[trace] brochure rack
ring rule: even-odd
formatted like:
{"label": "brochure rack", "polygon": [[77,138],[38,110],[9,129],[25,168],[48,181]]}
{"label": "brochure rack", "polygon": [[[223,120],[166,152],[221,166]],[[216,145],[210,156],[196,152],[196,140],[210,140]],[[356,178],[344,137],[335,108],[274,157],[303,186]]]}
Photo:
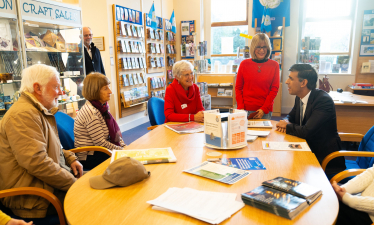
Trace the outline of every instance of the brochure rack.
{"label": "brochure rack", "polygon": [[117,83],[117,90],[119,109],[119,116],[120,118],[142,111],[146,110],[146,102],[148,99],[148,91],[146,85],[146,79],[145,70],[147,66],[146,59],[146,49],[143,22],[143,13],[139,11],[131,9],[118,5],[113,4],[113,9],[114,46]]}
{"label": "brochure rack", "polygon": [[145,39],[146,53],[147,73],[165,73],[165,56],[164,37],[163,22],[163,18],[157,16],[157,30],[150,27],[151,22],[148,18],[146,12],[144,15],[144,21],[146,21],[145,26]]}
{"label": "brochure rack", "polygon": [[147,82],[148,90],[148,95],[151,97],[156,97],[164,99],[165,93],[165,88],[166,80],[164,76],[155,76],[153,77],[148,77],[148,84]]}
{"label": "brochure rack", "polygon": [[174,77],[172,73],[172,68],[174,64],[176,61],[176,35],[172,30],[171,23],[169,20],[165,19],[165,35],[164,39],[165,45],[165,58],[166,78],[166,83],[167,85],[173,82]]}

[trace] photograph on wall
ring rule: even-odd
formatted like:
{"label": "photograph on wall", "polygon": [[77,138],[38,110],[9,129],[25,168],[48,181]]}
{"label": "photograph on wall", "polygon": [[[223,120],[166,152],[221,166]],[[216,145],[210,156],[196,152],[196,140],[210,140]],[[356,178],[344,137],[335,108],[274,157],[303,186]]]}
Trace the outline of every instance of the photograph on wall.
{"label": "photograph on wall", "polygon": [[363,29],[362,27],[361,37],[360,56],[374,56],[374,10],[364,10],[363,23]]}
{"label": "photograph on wall", "polygon": [[363,29],[374,29],[374,14],[364,14],[363,25]]}

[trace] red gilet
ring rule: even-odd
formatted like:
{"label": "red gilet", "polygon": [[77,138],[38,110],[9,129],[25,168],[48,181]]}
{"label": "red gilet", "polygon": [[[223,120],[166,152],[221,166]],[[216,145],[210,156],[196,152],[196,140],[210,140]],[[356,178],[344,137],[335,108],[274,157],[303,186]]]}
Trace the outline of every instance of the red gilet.
{"label": "red gilet", "polygon": [[172,83],[166,88],[164,109],[165,117],[165,122],[188,122],[190,117],[190,121],[194,121],[194,115],[200,111],[204,111],[202,103],[198,86],[194,84],[188,88],[188,91],[185,91],[181,86],[175,78]]}
{"label": "red gilet", "polygon": [[[262,63],[257,63],[249,59],[245,59],[240,65],[239,70],[237,74],[236,84],[235,89],[236,93],[237,109],[244,109],[248,111],[256,111],[261,108],[264,112],[266,114],[273,111],[273,106],[274,100],[278,92],[280,79],[279,64],[275,61],[270,59],[266,62]],[[258,72],[259,69],[262,72]]]}

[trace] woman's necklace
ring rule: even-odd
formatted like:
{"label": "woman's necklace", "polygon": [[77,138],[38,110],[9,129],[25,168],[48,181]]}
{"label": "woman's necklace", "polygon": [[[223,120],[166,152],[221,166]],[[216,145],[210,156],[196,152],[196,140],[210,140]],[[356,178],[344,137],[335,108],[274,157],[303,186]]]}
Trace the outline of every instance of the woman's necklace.
{"label": "woman's necklace", "polygon": [[258,67],[258,73],[261,73],[261,70],[260,70],[262,66],[263,65],[260,66],[256,63]]}

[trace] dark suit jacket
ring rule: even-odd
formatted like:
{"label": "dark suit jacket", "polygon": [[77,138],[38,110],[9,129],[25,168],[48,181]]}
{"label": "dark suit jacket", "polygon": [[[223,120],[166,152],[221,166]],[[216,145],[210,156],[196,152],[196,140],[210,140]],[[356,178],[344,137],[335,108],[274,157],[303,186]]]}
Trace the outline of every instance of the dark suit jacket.
{"label": "dark suit jacket", "polygon": [[[300,97],[295,97],[295,105],[287,117],[291,124],[288,124],[286,128],[286,133],[292,135],[305,139],[312,151],[316,156],[320,164],[327,155],[333,152],[341,150],[341,141],[337,131],[336,115],[334,102],[330,96],[324,91],[317,89],[311,91],[306,108],[304,117],[302,122],[302,126],[300,126]],[[340,172],[345,169],[345,162],[344,157],[339,157],[334,159],[327,165],[326,172],[328,174]]]}
{"label": "dark suit jacket", "polygon": [[88,53],[85,47],[84,49],[85,61],[86,75],[87,75],[92,72],[99,72],[105,75],[105,73],[104,69],[100,52],[93,44],[92,42],[91,44],[92,60]]}

